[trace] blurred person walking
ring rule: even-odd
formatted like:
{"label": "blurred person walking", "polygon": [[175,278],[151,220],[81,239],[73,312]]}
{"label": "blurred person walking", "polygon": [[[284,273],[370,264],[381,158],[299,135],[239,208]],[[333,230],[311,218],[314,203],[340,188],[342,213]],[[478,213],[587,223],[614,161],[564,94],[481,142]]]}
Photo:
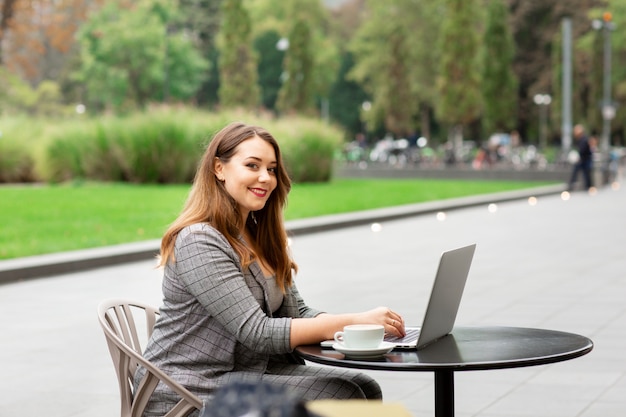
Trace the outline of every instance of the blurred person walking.
{"label": "blurred person walking", "polygon": [[595,139],[587,137],[584,127],[580,124],[575,125],[573,130],[574,138],[576,142],[578,158],[574,164],[567,190],[572,191],[577,180],[579,173],[582,172],[585,190],[589,190],[593,186],[591,176],[593,161],[593,153],[595,146]]}

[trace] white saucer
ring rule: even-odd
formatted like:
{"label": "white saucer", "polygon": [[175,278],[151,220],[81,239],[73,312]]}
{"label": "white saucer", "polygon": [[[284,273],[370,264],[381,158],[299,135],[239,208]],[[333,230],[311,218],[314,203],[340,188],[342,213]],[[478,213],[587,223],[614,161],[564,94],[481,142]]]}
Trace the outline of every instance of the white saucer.
{"label": "white saucer", "polygon": [[363,359],[361,358],[374,358],[379,357],[391,351],[395,346],[393,343],[386,342],[382,342],[377,348],[359,349],[353,348],[349,348],[339,343],[334,343],[332,347],[336,350],[342,353],[347,357]]}

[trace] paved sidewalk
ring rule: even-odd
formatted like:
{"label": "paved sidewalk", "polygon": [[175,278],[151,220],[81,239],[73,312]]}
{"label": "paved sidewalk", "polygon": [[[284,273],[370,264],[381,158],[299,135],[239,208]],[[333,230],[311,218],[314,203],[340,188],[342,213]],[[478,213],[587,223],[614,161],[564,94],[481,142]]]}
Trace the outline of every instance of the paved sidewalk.
{"label": "paved sidewalk", "polygon": [[[458,325],[503,325],[544,328],[575,332],[590,337],[596,345],[591,354],[569,361],[544,366],[494,371],[461,372],[456,374],[456,416],[621,417],[626,409],[626,364],[624,360],[626,317],[626,189],[600,188],[595,195],[579,192],[564,201],[558,193],[547,193],[534,199],[524,198],[476,201],[466,207],[431,207],[420,215],[379,221],[380,228],[369,227],[373,219],[365,218],[351,226],[295,236],[291,247],[301,270],[296,282],[308,304],[333,312],[356,311],[387,304],[403,314],[410,324],[420,321],[440,254],[446,249],[474,242],[478,245],[458,319]],[[0,285],[0,328],[4,329],[0,350],[3,377],[0,381],[0,416],[80,416],[99,417],[120,415],[116,376],[96,316],[96,304],[108,297],[132,298],[160,304],[160,274],[150,259]],[[370,372],[382,385],[386,401],[403,403],[415,417],[434,415],[432,373]]]}

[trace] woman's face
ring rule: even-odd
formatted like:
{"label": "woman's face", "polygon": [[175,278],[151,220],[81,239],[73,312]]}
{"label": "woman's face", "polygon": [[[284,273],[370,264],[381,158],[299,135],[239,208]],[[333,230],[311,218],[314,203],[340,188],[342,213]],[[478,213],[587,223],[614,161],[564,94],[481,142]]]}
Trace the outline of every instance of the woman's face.
{"label": "woman's face", "polygon": [[250,211],[256,211],[263,208],[277,184],[276,170],[277,166],[276,156],[273,146],[258,136],[255,136],[240,143],[231,159],[225,163],[217,159],[215,163],[215,171],[218,179],[223,182],[226,190],[237,203],[245,221]]}

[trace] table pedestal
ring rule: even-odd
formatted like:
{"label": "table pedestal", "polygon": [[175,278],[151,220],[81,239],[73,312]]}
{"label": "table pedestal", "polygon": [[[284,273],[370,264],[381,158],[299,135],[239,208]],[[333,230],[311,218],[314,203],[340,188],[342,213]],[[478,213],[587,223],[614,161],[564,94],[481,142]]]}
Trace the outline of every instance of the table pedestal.
{"label": "table pedestal", "polygon": [[454,372],[450,370],[439,370],[435,372],[434,388],[435,392],[435,417],[453,417],[455,413],[454,400]]}

